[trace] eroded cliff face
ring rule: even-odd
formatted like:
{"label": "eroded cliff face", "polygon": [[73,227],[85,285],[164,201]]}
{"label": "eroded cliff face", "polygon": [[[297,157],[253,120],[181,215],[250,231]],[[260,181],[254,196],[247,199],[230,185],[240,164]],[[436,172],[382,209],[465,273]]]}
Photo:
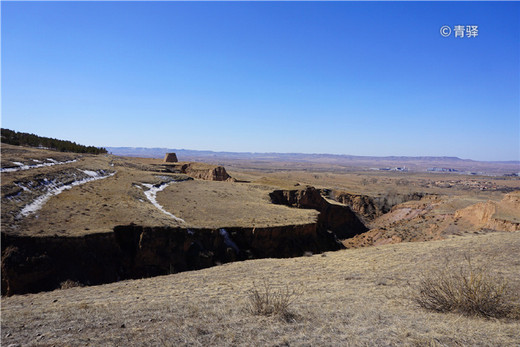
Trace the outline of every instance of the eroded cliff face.
{"label": "eroded cliff face", "polygon": [[329,191],[330,198],[335,200],[348,206],[362,218],[367,223],[384,214],[389,212],[396,205],[412,200],[417,201],[421,199],[425,196],[423,193],[397,194],[388,194],[387,196],[375,197],[364,195],[350,193],[342,191]]}
{"label": "eroded cliff face", "polygon": [[231,261],[270,257],[287,257],[300,256],[307,252],[317,253],[336,250],[343,247],[332,234],[317,228],[317,224],[310,224],[257,228],[190,229],[165,227],[145,227],[132,224],[114,227],[113,232],[94,234],[78,237],[38,237],[2,235],[2,294],[10,295],[57,289],[62,282],[69,281],[86,285],[95,285],[126,279],[148,277],[204,268]]}
{"label": "eroded cliff face", "polygon": [[480,202],[462,209],[457,210],[454,217],[463,221],[479,229],[486,229],[506,231],[520,231],[520,191],[507,194],[501,201],[492,201]]}
{"label": "eroded cliff face", "polygon": [[234,181],[234,179],[228,174],[223,166],[216,166],[207,164],[195,163],[186,163],[181,166],[181,172],[193,178],[214,181]]}
{"label": "eroded cliff face", "polygon": [[293,207],[302,208],[315,209],[319,211],[318,222],[318,229],[332,232],[340,239],[346,239],[362,233],[369,230],[352,210],[349,206],[341,205],[326,199],[319,193],[321,192],[313,187],[308,187],[304,189],[292,190],[276,190],[270,194],[271,201],[276,204],[281,204]]}

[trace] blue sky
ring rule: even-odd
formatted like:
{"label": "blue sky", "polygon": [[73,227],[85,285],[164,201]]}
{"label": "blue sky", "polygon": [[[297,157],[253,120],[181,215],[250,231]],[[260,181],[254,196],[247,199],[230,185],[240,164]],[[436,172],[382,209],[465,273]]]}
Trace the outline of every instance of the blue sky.
{"label": "blue sky", "polygon": [[[325,153],[363,155],[454,156],[479,160],[520,160],[520,3],[460,2],[132,2],[2,2],[1,6],[2,127],[99,146],[163,147],[228,151]],[[478,25],[478,36],[473,38],[442,37],[439,29],[444,25]]]}

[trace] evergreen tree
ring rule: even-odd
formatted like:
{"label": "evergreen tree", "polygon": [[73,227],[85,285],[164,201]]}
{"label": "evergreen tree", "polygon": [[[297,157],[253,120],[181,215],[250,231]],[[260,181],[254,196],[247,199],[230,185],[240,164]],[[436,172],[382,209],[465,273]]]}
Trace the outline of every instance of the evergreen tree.
{"label": "evergreen tree", "polygon": [[18,132],[12,130],[1,128],[1,142],[4,143],[13,145],[35,147],[41,147],[55,150],[63,152],[88,153],[89,154],[106,154],[107,150],[102,147],[86,146],[78,144],[74,142],[39,136],[33,134]]}

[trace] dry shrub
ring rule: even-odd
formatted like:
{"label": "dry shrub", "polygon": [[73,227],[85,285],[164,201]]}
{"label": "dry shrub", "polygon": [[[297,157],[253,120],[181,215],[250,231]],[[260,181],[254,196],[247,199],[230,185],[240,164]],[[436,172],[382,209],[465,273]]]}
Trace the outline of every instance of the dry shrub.
{"label": "dry shrub", "polygon": [[509,285],[508,281],[493,273],[485,267],[477,267],[473,265],[469,256],[465,256],[466,262],[458,269],[448,266],[442,269],[434,270],[429,274],[421,279],[413,298],[421,307],[439,312],[457,312],[467,315],[479,316],[489,318],[502,318],[506,317],[519,318],[519,305],[513,291]]}
{"label": "dry shrub", "polygon": [[60,283],[60,289],[68,289],[76,287],[81,287],[85,286],[81,283],[77,281],[73,281],[73,280],[68,279]]}
{"label": "dry shrub", "polygon": [[254,282],[253,287],[249,292],[248,298],[249,300],[247,310],[254,315],[277,316],[286,321],[294,321],[297,316],[291,309],[291,306],[295,298],[302,294],[287,286],[276,289],[273,288],[269,282],[264,281],[260,289]]}

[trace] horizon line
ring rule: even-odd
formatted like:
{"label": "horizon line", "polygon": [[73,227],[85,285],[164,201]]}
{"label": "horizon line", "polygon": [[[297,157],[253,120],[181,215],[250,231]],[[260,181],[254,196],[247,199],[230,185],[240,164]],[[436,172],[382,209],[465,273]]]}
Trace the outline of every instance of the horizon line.
{"label": "horizon line", "polygon": [[147,147],[125,146],[105,146],[106,150],[113,149],[122,148],[145,149],[152,150],[185,151],[221,153],[244,154],[252,154],[256,155],[267,154],[290,155],[305,155],[328,156],[348,157],[369,158],[428,158],[451,159],[455,159],[463,161],[483,162],[494,163],[505,163],[520,164],[520,159],[512,160],[479,160],[467,158],[462,158],[457,156],[439,155],[389,155],[385,156],[381,155],[366,155],[344,154],[339,154],[319,152],[308,153],[304,152],[269,152],[235,151],[219,151],[207,149],[195,149],[179,148],[157,147]]}

